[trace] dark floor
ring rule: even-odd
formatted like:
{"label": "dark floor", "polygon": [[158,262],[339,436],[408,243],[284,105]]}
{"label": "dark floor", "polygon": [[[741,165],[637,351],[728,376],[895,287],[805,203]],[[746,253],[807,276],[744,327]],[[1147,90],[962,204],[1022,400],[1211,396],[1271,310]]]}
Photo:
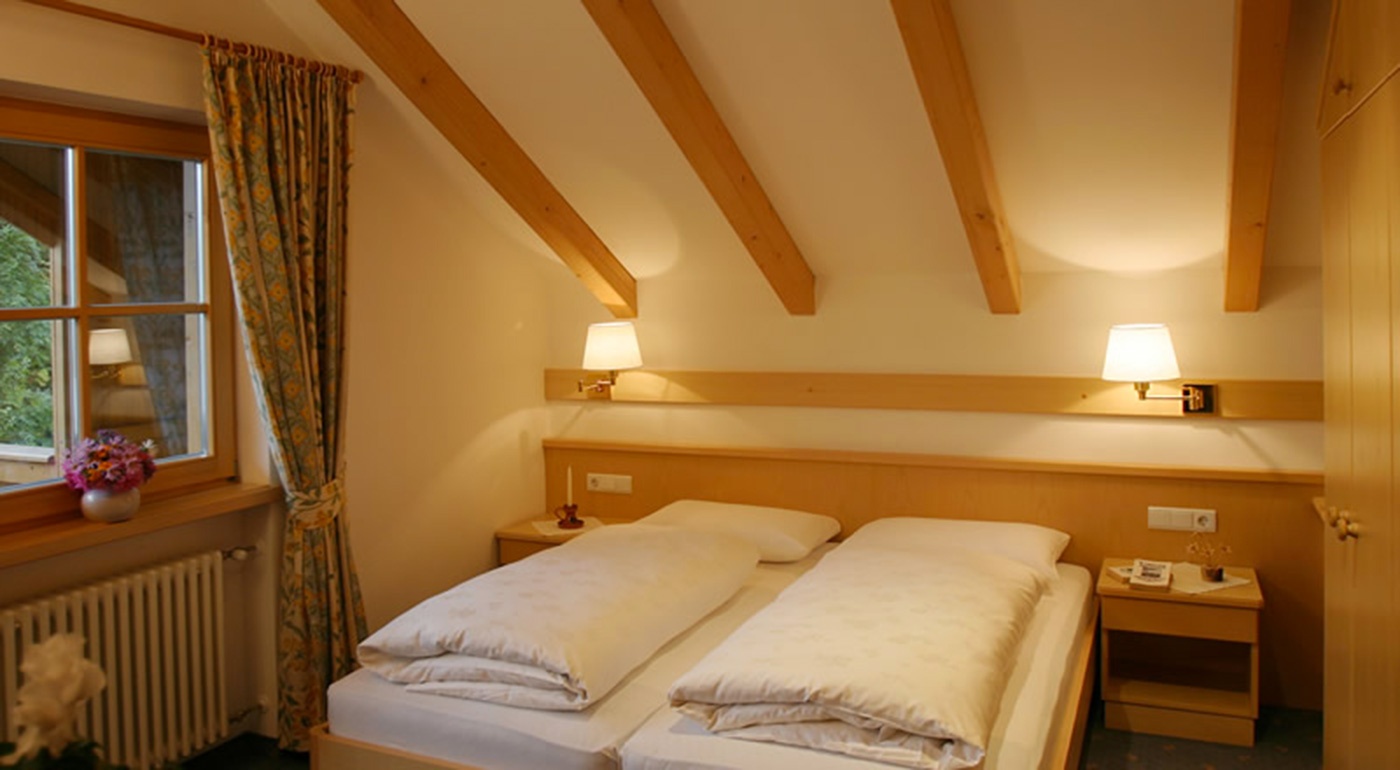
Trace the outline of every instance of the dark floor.
{"label": "dark floor", "polygon": [[[1250,749],[1109,730],[1103,727],[1101,713],[1092,714],[1084,749],[1083,770],[1236,770],[1318,770],[1322,767],[1321,750],[1321,716],[1318,712],[1275,709],[1263,709],[1256,732],[1257,744]],[[216,749],[187,762],[184,770],[304,770],[310,766],[306,755],[278,751],[273,740],[253,735],[243,735]]]}
{"label": "dark floor", "polygon": [[282,751],[277,748],[275,740],[250,733],[241,735],[207,752],[185,762],[182,766],[185,770],[306,770],[310,766],[309,755]]}
{"label": "dark floor", "polygon": [[1320,712],[1262,708],[1256,728],[1256,744],[1251,749],[1180,739],[1110,730],[1103,727],[1102,713],[1096,709],[1091,715],[1090,728],[1086,738],[1081,766],[1082,770],[1185,770],[1320,770],[1322,766],[1322,721]]}

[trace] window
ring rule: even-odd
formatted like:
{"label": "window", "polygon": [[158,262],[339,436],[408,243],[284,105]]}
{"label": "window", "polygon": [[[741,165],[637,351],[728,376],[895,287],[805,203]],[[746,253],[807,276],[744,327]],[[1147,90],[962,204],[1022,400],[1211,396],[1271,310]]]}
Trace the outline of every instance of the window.
{"label": "window", "polygon": [[145,489],[151,493],[234,476],[231,298],[221,228],[208,164],[209,146],[206,128],[0,98],[0,530],[76,508],[76,498],[62,483],[60,463],[64,450],[81,437],[107,428],[157,445],[159,471]]}

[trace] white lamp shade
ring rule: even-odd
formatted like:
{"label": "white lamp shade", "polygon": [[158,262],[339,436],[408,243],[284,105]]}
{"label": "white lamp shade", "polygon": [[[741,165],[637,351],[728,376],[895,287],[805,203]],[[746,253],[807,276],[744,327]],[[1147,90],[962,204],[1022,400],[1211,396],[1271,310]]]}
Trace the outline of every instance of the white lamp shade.
{"label": "white lamp shade", "polygon": [[609,322],[589,325],[585,346],[583,361],[583,369],[591,371],[611,371],[635,368],[643,365],[634,327],[631,322]]}
{"label": "white lamp shade", "polygon": [[1168,328],[1162,324],[1127,324],[1111,326],[1101,379],[1111,381],[1134,382],[1149,382],[1175,379],[1181,375]]}
{"label": "white lamp shade", "polygon": [[114,328],[94,330],[90,333],[89,344],[89,364],[94,365],[113,365],[127,363],[133,359],[128,337],[124,329]]}

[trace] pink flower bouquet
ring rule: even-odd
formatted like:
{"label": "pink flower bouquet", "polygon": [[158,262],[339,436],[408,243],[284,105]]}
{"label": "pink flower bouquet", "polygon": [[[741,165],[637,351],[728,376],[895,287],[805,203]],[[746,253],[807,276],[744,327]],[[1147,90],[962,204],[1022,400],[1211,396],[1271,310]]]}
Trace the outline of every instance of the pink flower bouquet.
{"label": "pink flower bouquet", "polygon": [[156,471],[153,455],[155,446],[150,440],[138,445],[119,433],[109,430],[99,430],[97,439],[83,438],[78,445],[65,451],[62,467],[65,480],[71,488],[84,491],[101,490],[119,492],[137,488],[148,480]]}

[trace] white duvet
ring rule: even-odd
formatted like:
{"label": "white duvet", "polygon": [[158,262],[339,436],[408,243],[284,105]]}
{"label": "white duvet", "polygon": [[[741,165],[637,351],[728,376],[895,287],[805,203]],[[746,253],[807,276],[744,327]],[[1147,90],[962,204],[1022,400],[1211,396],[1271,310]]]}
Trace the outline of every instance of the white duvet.
{"label": "white duvet", "polygon": [[367,668],[412,690],[538,709],[581,710],[600,698],[665,643],[733,596],[757,563],[759,554],[751,544],[727,536],[643,525],[617,525],[587,533],[563,545],[484,574],[417,605],[370,636],[358,648],[359,661]]}
{"label": "white duvet", "polygon": [[1040,575],[1020,562],[951,548],[933,552],[862,546],[858,535],[833,552],[680,679],[669,692],[674,707],[719,735],[802,746],[918,768],[967,768],[981,763],[1018,645],[1041,591]]}

